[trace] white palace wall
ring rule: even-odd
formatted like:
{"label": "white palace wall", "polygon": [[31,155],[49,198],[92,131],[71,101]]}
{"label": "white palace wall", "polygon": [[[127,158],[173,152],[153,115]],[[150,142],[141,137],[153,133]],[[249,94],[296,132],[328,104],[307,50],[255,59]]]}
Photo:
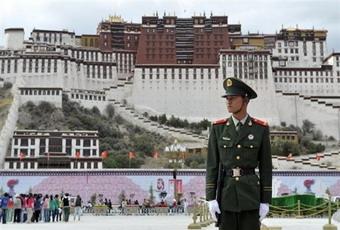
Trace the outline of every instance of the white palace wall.
{"label": "white palace wall", "polygon": [[[164,69],[159,69],[159,79],[154,76],[150,79],[148,67],[145,71],[145,76],[143,80],[141,68],[136,68],[132,93],[132,97],[129,99],[129,103],[133,104],[137,110],[145,111],[154,114],[164,114],[185,118],[192,121],[199,121],[205,118],[213,120],[229,116],[226,107],[225,99],[221,97],[224,93],[223,84],[224,79],[219,74],[215,74],[216,69],[212,68],[210,80],[207,76],[208,69],[204,68],[203,79],[200,78],[200,72],[194,80],[193,69],[189,69],[188,80],[183,74],[180,80],[178,74],[179,68],[175,69],[175,78],[174,80],[168,72],[167,79],[164,79]],[[276,102],[273,82],[271,78],[268,79],[244,80],[258,92],[258,98],[250,103],[249,110],[252,116],[268,120],[272,124],[279,124],[278,111],[276,107]]]}
{"label": "white palace wall", "polygon": [[174,115],[178,117],[185,118],[198,121],[204,118],[212,118],[225,117],[225,109],[224,100],[220,97],[224,91],[220,87],[222,84],[222,79],[216,79],[213,73],[211,79],[207,79],[207,73],[202,80],[198,74],[198,79],[194,80],[191,73],[192,69],[189,70],[189,79],[186,79],[185,75],[182,75],[181,79],[179,79],[179,68],[176,68],[174,74],[174,79],[173,80],[171,74],[167,73],[167,79],[164,79],[164,68],[160,69],[159,76],[160,74],[159,80],[155,75],[150,79],[149,74],[149,70],[147,67],[145,74],[145,79],[142,79],[142,68],[136,68],[133,83],[132,97],[128,101],[135,106],[137,110],[145,111],[152,114],[161,114]]}

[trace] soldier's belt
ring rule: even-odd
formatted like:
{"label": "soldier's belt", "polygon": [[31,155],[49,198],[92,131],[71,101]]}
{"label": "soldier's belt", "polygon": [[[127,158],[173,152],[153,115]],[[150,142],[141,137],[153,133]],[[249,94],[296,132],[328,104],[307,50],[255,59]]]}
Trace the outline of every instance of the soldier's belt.
{"label": "soldier's belt", "polygon": [[226,169],[225,172],[225,176],[233,177],[237,177],[247,175],[254,175],[255,173],[255,169],[253,168],[242,168],[236,167],[238,168]]}

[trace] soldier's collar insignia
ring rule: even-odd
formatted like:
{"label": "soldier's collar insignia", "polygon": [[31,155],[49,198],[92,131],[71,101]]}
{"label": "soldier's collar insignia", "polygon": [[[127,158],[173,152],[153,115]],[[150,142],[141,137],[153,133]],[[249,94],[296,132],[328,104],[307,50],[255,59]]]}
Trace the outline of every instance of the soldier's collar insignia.
{"label": "soldier's collar insignia", "polygon": [[230,122],[228,120],[226,124],[228,127],[230,124]]}
{"label": "soldier's collar insignia", "polygon": [[233,84],[231,79],[227,79],[226,83],[227,87],[233,86],[231,85]]}
{"label": "soldier's collar insignia", "polygon": [[254,135],[250,134],[249,133],[248,138],[249,140],[253,140],[254,139]]}
{"label": "soldier's collar insignia", "polygon": [[232,140],[228,137],[222,137],[222,140]]}
{"label": "soldier's collar insignia", "polygon": [[249,126],[252,126],[252,122],[250,120],[248,123]]}

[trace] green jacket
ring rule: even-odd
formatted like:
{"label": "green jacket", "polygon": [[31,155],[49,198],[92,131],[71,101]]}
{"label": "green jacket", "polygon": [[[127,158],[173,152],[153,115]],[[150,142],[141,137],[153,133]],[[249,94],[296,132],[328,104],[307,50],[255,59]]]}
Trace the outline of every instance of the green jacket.
{"label": "green jacket", "polygon": [[243,168],[259,168],[259,177],[256,175],[247,175],[236,177],[225,176],[220,207],[223,210],[235,212],[258,209],[260,203],[271,203],[272,191],[272,164],[270,143],[269,132],[269,128],[266,122],[248,116],[246,122],[240,129],[239,134],[237,134],[232,118],[219,120],[212,125],[209,139],[206,176],[206,200],[212,200],[216,199],[216,193],[219,165],[220,161],[225,169],[230,169],[238,167]]}
{"label": "green jacket", "polygon": [[53,199],[51,200],[50,201],[50,208],[51,210],[55,210],[59,208],[59,204],[58,200],[54,199]]}

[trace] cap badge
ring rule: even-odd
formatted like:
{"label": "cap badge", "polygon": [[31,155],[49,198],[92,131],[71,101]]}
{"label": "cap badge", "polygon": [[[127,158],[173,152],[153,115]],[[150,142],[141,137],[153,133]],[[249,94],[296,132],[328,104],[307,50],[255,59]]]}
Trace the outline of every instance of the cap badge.
{"label": "cap badge", "polygon": [[248,138],[249,140],[253,140],[254,139],[254,135],[250,134],[249,133]]}
{"label": "cap badge", "polygon": [[232,85],[232,80],[231,79],[227,79],[227,83],[226,81],[227,87],[233,86]]}

